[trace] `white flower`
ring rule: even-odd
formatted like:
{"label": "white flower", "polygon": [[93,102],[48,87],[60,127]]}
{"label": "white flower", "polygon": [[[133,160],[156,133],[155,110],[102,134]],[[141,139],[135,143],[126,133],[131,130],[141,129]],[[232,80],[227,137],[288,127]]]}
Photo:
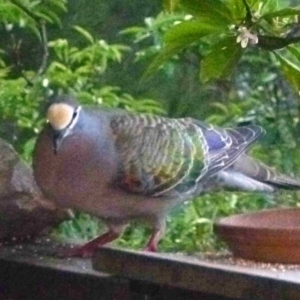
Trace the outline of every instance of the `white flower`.
{"label": "white flower", "polygon": [[184,17],[184,21],[185,19],[186,21],[192,19],[193,17],[194,16],[187,14],[189,15],[185,15]]}
{"label": "white flower", "polygon": [[153,25],[153,18],[149,17],[146,17],[144,20],[145,24],[150,27]]}
{"label": "white flower", "polygon": [[49,82],[49,81],[46,77],[44,80],[43,78],[42,85],[42,86],[46,88],[47,86],[48,88]]}
{"label": "white flower", "polygon": [[13,28],[13,24],[12,23],[9,23],[5,24],[5,27],[6,31],[11,31]]}
{"label": "white flower", "polygon": [[241,43],[241,47],[243,48],[247,47],[249,40],[251,44],[257,44],[258,42],[258,38],[256,34],[252,34],[246,27],[239,27],[238,31],[241,33],[237,36],[237,43]]}
{"label": "white flower", "polygon": [[176,21],[175,22],[174,20],[173,25],[177,25],[183,22],[179,20]]}

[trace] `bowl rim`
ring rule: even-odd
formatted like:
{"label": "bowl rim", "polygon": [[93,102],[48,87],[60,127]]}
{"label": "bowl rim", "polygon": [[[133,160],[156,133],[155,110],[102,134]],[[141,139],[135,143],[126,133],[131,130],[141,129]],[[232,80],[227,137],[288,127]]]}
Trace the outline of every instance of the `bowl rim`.
{"label": "bowl rim", "polygon": [[[214,223],[214,227],[228,229],[256,231],[260,231],[264,230],[266,232],[285,232],[287,231],[295,233],[298,232],[300,233],[300,220],[297,226],[293,226],[288,224],[284,227],[280,225],[275,225],[270,228],[270,224],[266,224],[263,226],[259,225],[259,222],[251,224],[247,221],[244,225],[241,220],[246,217],[247,218],[254,216],[257,218],[260,216],[272,214],[283,213],[285,214],[291,212],[295,213],[299,213],[299,220],[300,218],[300,207],[287,207],[289,208],[283,207],[285,208],[266,209],[258,211],[254,211],[238,214],[236,214],[218,219]],[[231,223],[236,220],[236,223]]]}

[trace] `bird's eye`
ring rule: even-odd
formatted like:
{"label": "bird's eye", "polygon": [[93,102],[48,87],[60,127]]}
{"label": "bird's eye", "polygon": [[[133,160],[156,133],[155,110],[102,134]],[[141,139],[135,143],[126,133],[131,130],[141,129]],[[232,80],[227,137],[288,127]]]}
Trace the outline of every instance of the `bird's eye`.
{"label": "bird's eye", "polygon": [[68,129],[72,129],[75,126],[78,121],[79,115],[81,108],[81,106],[79,106],[75,108],[72,114],[72,117],[70,122],[68,126],[70,128]]}
{"label": "bird's eye", "polygon": [[72,117],[73,121],[77,116],[80,109],[80,107],[77,107],[76,109],[75,107]]}

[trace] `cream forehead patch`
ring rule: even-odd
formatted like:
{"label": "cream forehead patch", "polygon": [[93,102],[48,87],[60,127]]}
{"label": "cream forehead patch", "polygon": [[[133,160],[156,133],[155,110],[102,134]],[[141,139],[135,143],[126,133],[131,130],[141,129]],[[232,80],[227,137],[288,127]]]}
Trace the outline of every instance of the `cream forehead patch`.
{"label": "cream forehead patch", "polygon": [[66,128],[70,123],[72,119],[74,111],[74,108],[67,104],[63,103],[56,103],[51,105],[48,109],[47,114],[47,118],[51,125],[55,130],[61,130]]}

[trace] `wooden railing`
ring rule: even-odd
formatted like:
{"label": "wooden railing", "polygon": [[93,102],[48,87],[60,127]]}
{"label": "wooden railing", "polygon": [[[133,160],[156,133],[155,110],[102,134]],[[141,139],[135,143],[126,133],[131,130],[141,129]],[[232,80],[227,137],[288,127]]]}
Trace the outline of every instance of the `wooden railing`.
{"label": "wooden railing", "polygon": [[51,242],[34,243],[2,247],[0,251],[0,299],[10,300],[37,299],[41,300],[48,299],[81,299],[88,300],[98,299],[169,300],[198,299],[213,300],[247,299],[260,300],[264,299],[279,300],[300,299],[300,267],[249,263],[226,258],[218,259],[211,259],[195,256],[189,256],[174,254],[151,254],[142,252],[126,251],[107,247],[98,250],[93,260],[87,259],[59,259],[54,256],[59,246]]}

